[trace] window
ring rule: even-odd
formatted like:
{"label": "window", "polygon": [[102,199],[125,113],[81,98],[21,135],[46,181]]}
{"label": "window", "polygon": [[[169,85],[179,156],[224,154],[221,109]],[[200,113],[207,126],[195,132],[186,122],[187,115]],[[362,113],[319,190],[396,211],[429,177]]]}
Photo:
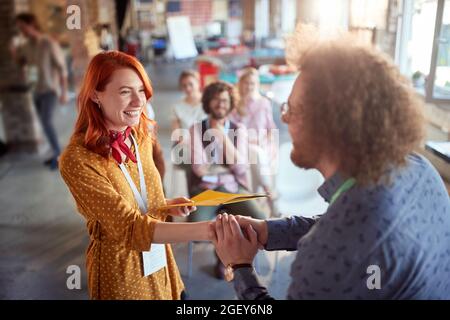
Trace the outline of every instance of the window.
{"label": "window", "polygon": [[417,91],[423,95],[428,102],[433,102],[439,104],[448,104],[450,101],[450,0],[403,0],[402,10],[402,14],[399,20],[400,29],[398,34],[396,54],[396,61],[399,66],[402,73],[411,79]]}
{"label": "window", "polygon": [[450,0],[446,0],[443,4],[442,14],[437,16],[437,31],[438,37],[435,38],[435,46],[436,54],[435,71],[432,78],[433,80],[433,86],[432,90],[434,99],[443,100],[450,100]]}

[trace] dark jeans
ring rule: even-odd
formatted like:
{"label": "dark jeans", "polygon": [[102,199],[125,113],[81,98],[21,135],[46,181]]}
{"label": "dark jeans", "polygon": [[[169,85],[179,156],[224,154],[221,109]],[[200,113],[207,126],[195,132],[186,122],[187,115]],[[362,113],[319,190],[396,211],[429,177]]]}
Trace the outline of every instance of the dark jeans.
{"label": "dark jeans", "polygon": [[50,91],[43,93],[36,93],[34,96],[34,101],[38,115],[40,119],[44,132],[49,142],[53,152],[55,158],[59,156],[60,152],[60,148],[56,132],[52,120],[54,111],[57,105],[57,97],[56,92]]}

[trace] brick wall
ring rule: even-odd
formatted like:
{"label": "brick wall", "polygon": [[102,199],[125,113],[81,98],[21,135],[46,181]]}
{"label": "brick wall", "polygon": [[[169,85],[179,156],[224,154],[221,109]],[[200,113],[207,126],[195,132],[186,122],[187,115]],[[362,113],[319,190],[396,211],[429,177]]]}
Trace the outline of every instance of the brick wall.
{"label": "brick wall", "polygon": [[202,25],[211,21],[212,17],[212,5],[211,0],[181,0],[181,12],[171,12],[173,13],[168,12],[166,16],[189,16],[190,20],[192,26],[198,26]]}
{"label": "brick wall", "polygon": [[[16,14],[15,11],[15,4],[14,0],[5,0],[0,2],[0,43],[5,44],[0,47],[0,87],[8,86],[11,84],[23,81],[23,76],[20,72],[19,68],[13,63],[9,50],[9,45],[16,29],[15,28],[15,23],[14,18]],[[24,4],[22,4],[23,9]]]}
{"label": "brick wall", "polygon": [[29,0],[16,0],[12,2],[14,2],[15,10],[16,13],[25,12],[29,11],[30,9],[30,5]]}
{"label": "brick wall", "polygon": [[[77,92],[90,60],[94,55],[100,52],[99,39],[95,29],[99,23],[109,23],[112,27],[113,34],[117,37],[115,10],[114,3],[113,1],[97,0],[67,0],[68,4],[78,5],[80,7],[81,15],[81,30],[68,30],[68,36],[72,57],[72,65],[75,88]],[[99,19],[101,10],[101,22]]]}
{"label": "brick wall", "polygon": [[42,0],[36,1],[30,0],[30,7],[29,11],[36,15],[41,27],[43,32],[49,34],[60,42],[67,42],[65,26],[66,10],[66,0]]}
{"label": "brick wall", "polygon": [[255,0],[246,0],[242,1],[242,15],[243,29],[246,30],[254,31],[255,21]]}

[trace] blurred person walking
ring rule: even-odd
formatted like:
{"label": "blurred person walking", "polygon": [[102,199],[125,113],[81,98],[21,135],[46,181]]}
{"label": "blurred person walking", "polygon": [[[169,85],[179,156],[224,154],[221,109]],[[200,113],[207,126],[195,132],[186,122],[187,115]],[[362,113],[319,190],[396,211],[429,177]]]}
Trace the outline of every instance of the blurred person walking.
{"label": "blurred person walking", "polygon": [[32,14],[28,13],[22,13],[16,16],[17,27],[26,38],[27,42],[21,46],[17,47],[13,45],[10,47],[12,56],[20,66],[27,67],[29,75],[35,74],[32,80],[34,87],[34,101],[39,118],[42,124],[45,135],[49,142],[52,149],[52,156],[43,163],[53,170],[58,168],[58,158],[61,151],[53,121],[53,115],[59,99],[59,103],[63,104],[67,103],[67,69],[64,55],[58,43],[49,36],[42,32],[36,17]]}

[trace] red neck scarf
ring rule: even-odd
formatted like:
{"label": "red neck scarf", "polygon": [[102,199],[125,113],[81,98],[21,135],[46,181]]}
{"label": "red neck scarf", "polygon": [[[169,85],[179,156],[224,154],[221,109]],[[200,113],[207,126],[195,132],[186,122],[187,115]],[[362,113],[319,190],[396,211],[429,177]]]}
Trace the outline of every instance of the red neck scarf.
{"label": "red neck scarf", "polygon": [[125,140],[130,136],[131,132],[131,127],[127,127],[127,129],[123,132],[110,130],[110,144],[112,153],[112,157],[120,164],[122,163],[122,157],[120,152],[124,153],[127,157],[129,159],[135,163],[137,162],[135,156],[130,149],[125,143]]}

